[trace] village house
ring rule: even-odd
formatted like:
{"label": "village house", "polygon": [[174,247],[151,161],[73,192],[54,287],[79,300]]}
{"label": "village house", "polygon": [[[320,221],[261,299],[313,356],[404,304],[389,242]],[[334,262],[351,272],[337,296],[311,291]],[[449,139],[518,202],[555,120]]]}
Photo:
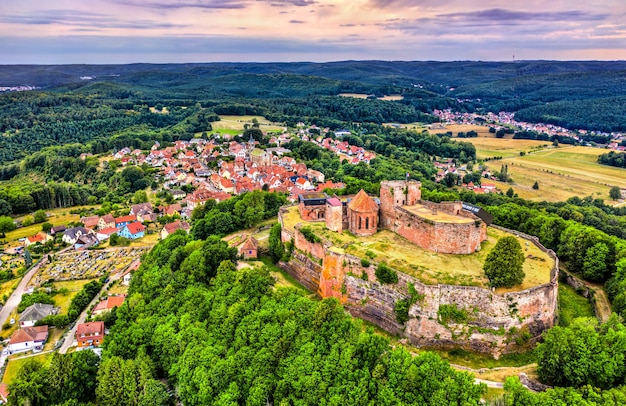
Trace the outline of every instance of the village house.
{"label": "village house", "polygon": [[103,300],[98,303],[94,308],[92,312],[93,315],[96,316],[112,310],[112,309],[120,306],[124,303],[125,299],[125,295],[120,295],[116,296],[110,296]]}
{"label": "village house", "polygon": [[84,226],[85,228],[92,229],[96,227],[97,227],[99,220],[99,216],[88,216],[86,217],[82,217],[81,216],[80,221]]}
{"label": "village house", "polygon": [[97,237],[99,241],[103,241],[109,238],[110,238],[111,235],[119,232],[119,229],[114,227],[104,229],[97,232],[96,237]]}
{"label": "village house", "polygon": [[66,230],[65,231],[62,238],[62,241],[70,245],[71,245],[75,244],[78,239],[81,235],[87,234],[90,232],[84,227],[73,227]]}
{"label": "village house", "polygon": [[188,222],[178,220],[171,223],[165,224],[160,233],[160,237],[162,240],[166,238],[175,232],[180,229],[185,230],[189,234],[190,228]]}
{"label": "village house", "polygon": [[76,332],[76,340],[78,344],[78,348],[97,347],[101,345],[104,338],[105,330],[103,320],[98,322],[90,322],[78,324]]}
{"label": "village house", "polygon": [[144,237],[145,231],[145,227],[139,222],[134,222],[124,226],[118,235],[122,237],[134,240],[134,239],[138,239]]}
{"label": "village house", "polygon": [[115,227],[115,219],[112,214],[107,214],[99,218],[98,225],[98,230],[103,230],[113,228]]}
{"label": "village house", "polygon": [[8,348],[10,354],[32,350],[34,352],[41,352],[48,337],[48,325],[43,326],[31,327],[26,327],[16,330],[11,337]]}
{"label": "village house", "polygon": [[60,233],[64,232],[67,228],[66,225],[59,225],[51,228],[50,234],[53,236],[59,233]]}
{"label": "village house", "polygon": [[56,314],[58,312],[58,308],[56,308],[52,305],[48,304],[35,303],[25,309],[21,314],[19,318],[19,323],[20,327],[31,327],[35,325],[37,321],[41,320],[48,316]]}
{"label": "village house", "polygon": [[49,235],[42,232],[40,232],[35,235],[27,237],[24,243],[25,246],[28,247],[30,246],[38,243],[43,245],[47,242],[52,240],[53,238]]}
{"label": "village house", "polygon": [[115,227],[120,228],[125,226],[137,220],[136,215],[132,214],[115,218]]}
{"label": "village house", "polygon": [[88,233],[90,234],[84,234],[78,237],[74,245],[75,249],[78,250],[83,250],[93,246],[98,245],[99,241],[96,235],[92,233]]}

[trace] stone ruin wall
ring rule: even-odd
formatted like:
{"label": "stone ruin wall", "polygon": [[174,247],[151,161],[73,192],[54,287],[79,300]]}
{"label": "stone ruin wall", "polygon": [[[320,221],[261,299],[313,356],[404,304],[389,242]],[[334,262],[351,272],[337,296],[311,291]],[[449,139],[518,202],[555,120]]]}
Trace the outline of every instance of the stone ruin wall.
{"label": "stone ruin wall", "polygon": [[[554,259],[555,265],[551,272],[549,283],[518,292],[498,294],[486,288],[446,285],[426,285],[411,276],[398,272],[399,284],[388,285],[376,282],[375,264],[366,268],[361,265],[361,259],[350,255],[334,252],[329,242],[309,243],[297,230],[293,233],[283,231],[283,241],[294,239],[296,248],[289,263],[280,263],[281,267],[305,286],[322,297],[337,297],[353,315],[371,322],[392,333],[404,336],[414,345],[430,347],[461,348],[484,353],[489,353],[497,357],[504,353],[513,352],[518,348],[514,340],[521,331],[529,332],[531,341],[538,339],[542,332],[554,325],[557,307],[558,269],[558,257],[541,245],[535,237],[504,229],[504,230],[528,239],[537,245]],[[409,320],[404,326],[396,322],[394,307],[397,300],[409,298],[408,283],[412,283],[420,296],[424,297],[409,308]],[[455,305],[469,315],[468,322],[459,324],[450,321],[446,326],[438,321],[439,305]],[[367,275],[367,281],[362,278],[363,273]]]}
{"label": "stone ruin wall", "polygon": [[475,217],[476,222],[462,224],[434,222],[427,219],[423,219],[401,207],[394,207],[394,217],[388,223],[388,229],[400,235],[416,245],[430,251],[449,254],[470,254],[480,249],[481,242],[485,240],[487,236],[485,223]]}

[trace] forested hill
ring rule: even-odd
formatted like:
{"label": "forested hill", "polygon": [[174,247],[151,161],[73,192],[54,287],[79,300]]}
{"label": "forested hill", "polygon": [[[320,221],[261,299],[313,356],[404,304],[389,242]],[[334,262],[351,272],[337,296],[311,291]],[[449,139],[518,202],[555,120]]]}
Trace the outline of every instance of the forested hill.
{"label": "forested hill", "polygon": [[548,122],[572,128],[606,131],[626,131],[626,119],[622,113],[626,107],[625,61],[532,61],[496,62],[457,61],[453,62],[413,61],[344,61],[324,63],[229,63],[173,64],[87,65],[0,65],[0,87],[33,86],[46,90],[64,91],[77,89],[95,82],[111,82],[130,87],[128,92],[145,96],[201,100],[222,97],[286,98],[336,95],[343,92],[372,94],[376,95],[401,94],[405,96],[404,101],[396,102],[412,106],[423,112],[437,108],[451,108],[462,111],[518,111],[520,118],[533,122]]}

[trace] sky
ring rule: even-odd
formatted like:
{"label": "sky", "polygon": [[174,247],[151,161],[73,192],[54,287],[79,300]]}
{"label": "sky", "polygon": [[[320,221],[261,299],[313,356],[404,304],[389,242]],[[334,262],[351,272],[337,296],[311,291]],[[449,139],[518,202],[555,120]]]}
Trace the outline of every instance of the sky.
{"label": "sky", "polygon": [[74,63],[97,64],[146,62],[153,63],[204,62],[266,62],[364,60],[466,60],[503,61],[540,59],[563,60],[626,60],[626,0],[525,0],[521,1],[501,0],[107,0],[0,0],[0,64],[63,64]]}

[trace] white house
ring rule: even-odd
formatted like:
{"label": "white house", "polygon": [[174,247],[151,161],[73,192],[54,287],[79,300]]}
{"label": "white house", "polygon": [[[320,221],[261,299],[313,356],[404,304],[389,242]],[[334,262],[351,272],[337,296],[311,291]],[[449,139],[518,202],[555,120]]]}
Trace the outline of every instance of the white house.
{"label": "white house", "polygon": [[50,315],[53,315],[57,313],[57,308],[49,304],[35,303],[23,310],[20,316],[20,327],[30,327],[34,326],[36,322],[41,320]]}
{"label": "white house", "polygon": [[42,351],[45,343],[48,337],[48,326],[39,326],[35,327],[25,327],[14,332],[10,340],[8,348],[10,354],[31,350],[34,352]]}
{"label": "white house", "polygon": [[78,239],[80,236],[88,233],[87,229],[83,227],[74,227],[66,230],[65,231],[62,240],[66,243],[71,245],[75,244]]}

